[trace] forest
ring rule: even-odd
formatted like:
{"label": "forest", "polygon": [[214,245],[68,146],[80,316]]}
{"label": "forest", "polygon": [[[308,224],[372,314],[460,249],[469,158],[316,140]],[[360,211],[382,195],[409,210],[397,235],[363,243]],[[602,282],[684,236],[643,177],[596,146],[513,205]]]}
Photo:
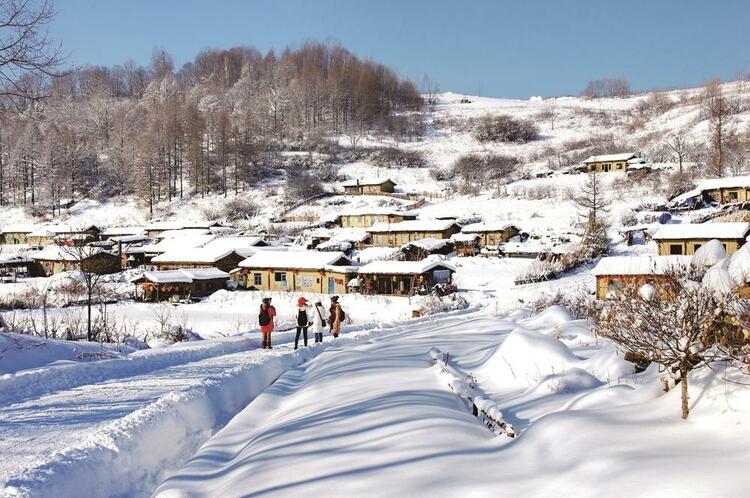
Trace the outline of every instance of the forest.
{"label": "forest", "polygon": [[[252,187],[279,164],[279,152],[287,150],[311,152],[338,147],[337,137],[354,149],[362,134],[387,133],[397,141],[406,135],[420,132],[414,122],[423,102],[416,85],[382,64],[361,58],[339,45],[310,42],[298,47],[263,54],[253,47],[238,47],[225,50],[207,49],[177,70],[172,56],[161,48],[154,50],[149,68],[130,62],[112,67],[92,66],[72,69],[50,76],[38,71],[22,75],[14,85],[23,90],[20,97],[4,95],[4,112],[0,113],[0,205],[21,205],[35,213],[55,214],[72,201],[123,194],[136,195],[151,212],[157,202],[192,195],[239,193]],[[308,175],[299,169],[287,174]]]}

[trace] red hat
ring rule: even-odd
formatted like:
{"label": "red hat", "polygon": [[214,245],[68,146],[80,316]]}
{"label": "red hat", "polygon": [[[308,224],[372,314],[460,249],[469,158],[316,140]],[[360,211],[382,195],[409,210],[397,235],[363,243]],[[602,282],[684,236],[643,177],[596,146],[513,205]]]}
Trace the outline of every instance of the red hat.
{"label": "red hat", "polygon": [[300,297],[298,300],[298,306],[306,305],[307,303],[307,299],[304,297]]}

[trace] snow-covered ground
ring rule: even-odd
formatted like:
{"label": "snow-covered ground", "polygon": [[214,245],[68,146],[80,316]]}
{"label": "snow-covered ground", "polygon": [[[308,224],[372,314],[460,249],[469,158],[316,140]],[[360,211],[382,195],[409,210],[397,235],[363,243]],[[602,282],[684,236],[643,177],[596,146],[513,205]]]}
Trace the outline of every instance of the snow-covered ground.
{"label": "snow-covered ground", "polygon": [[[680,420],[677,391],[663,395],[656,368],[636,375],[609,344],[598,343],[585,323],[576,321],[557,307],[532,317],[522,311],[504,318],[482,313],[439,319],[363,343],[329,351],[286,373],[203,446],[201,450],[157,488],[156,496],[474,496],[742,496],[749,490],[742,473],[750,451],[743,442],[750,434],[745,420],[750,406],[749,389],[721,382],[716,373],[693,378],[691,421]],[[427,351],[436,346],[450,354],[450,364],[477,377],[479,387],[501,409],[504,419],[514,425],[518,437],[496,436],[482,425],[442,380]]]}

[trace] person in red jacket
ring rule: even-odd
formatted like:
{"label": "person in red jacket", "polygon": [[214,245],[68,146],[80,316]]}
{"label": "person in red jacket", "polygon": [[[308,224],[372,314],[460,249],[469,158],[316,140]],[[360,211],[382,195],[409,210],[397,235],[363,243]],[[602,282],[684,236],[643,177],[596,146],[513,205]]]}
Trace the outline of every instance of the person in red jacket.
{"label": "person in red jacket", "polygon": [[262,349],[272,349],[271,342],[271,334],[274,328],[274,318],[276,315],[276,310],[271,304],[271,298],[263,298],[262,303],[260,306],[259,319],[259,323],[262,334]]}

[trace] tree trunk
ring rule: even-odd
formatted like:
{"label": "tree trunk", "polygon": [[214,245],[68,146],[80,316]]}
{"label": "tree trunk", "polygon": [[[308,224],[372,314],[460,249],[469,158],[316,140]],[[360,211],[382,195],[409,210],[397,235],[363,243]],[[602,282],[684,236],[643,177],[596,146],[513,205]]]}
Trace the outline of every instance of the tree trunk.
{"label": "tree trunk", "polygon": [[680,374],[681,394],[681,398],[682,418],[687,419],[689,414],[688,393],[688,369],[687,364],[684,362],[680,364]]}

